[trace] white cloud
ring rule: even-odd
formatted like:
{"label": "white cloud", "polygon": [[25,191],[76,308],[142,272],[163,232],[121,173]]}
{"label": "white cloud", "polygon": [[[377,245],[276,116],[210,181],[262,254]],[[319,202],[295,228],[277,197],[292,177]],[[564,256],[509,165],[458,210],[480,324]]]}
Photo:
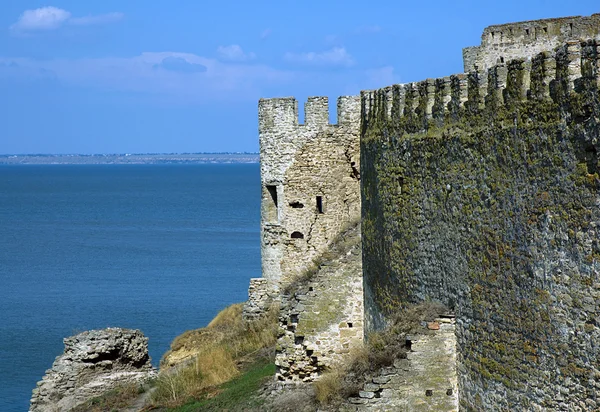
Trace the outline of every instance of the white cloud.
{"label": "white cloud", "polygon": [[117,12],[99,15],[92,15],[81,17],[73,17],[69,11],[51,6],[24,11],[17,21],[17,22],[10,26],[11,32],[19,34],[40,31],[56,30],[66,24],[82,26],[98,24],[104,24],[118,21],[124,17],[123,13]]}
{"label": "white cloud", "polygon": [[88,25],[105,24],[115,22],[121,20],[124,16],[124,14],[119,12],[110,13],[99,15],[91,15],[82,17],[72,18],[68,20],[68,23],[72,25],[77,25],[84,26]]}
{"label": "white cloud", "polygon": [[41,59],[6,57],[0,56],[0,81],[7,79],[12,83],[37,82],[42,85],[51,82],[57,85],[104,91],[117,91],[161,102],[208,104],[219,101],[238,102],[254,102],[259,98],[292,95],[311,90],[313,94],[318,94],[320,90],[337,90],[339,95],[356,95],[362,90],[386,86],[399,82],[394,70],[389,66],[365,70],[354,67],[343,71],[326,71],[303,70],[296,68],[280,69],[257,63],[230,63],[189,53],[169,52],[148,52],[128,57],[81,58],[65,59]]}
{"label": "white cloud", "polygon": [[49,6],[51,7],[44,7],[32,10],[25,10],[16,23],[11,26],[11,30],[20,31],[51,30],[58,28],[71,17],[71,13],[62,9]]}
{"label": "white cloud", "polygon": [[234,44],[235,45],[223,46],[219,46],[217,50],[218,55],[220,59],[227,61],[236,61],[240,62],[254,59],[256,57],[254,53],[245,53],[240,45]]}
{"label": "white cloud", "polygon": [[293,53],[289,52],[284,55],[284,59],[289,62],[320,66],[350,66],[354,64],[354,61],[351,55],[342,47],[335,47],[330,50],[322,52]]}
{"label": "white cloud", "polygon": [[[136,56],[124,58],[66,59],[41,60],[22,58],[0,58],[0,76],[16,76],[18,71],[24,77],[41,79],[43,73],[50,73],[62,84],[104,90],[116,90],[128,92],[150,93],[159,96],[169,96],[190,101],[233,100],[257,99],[270,93],[264,91],[277,85],[292,84],[295,74],[258,64],[230,64],[189,53],[167,52],[148,52]],[[9,75],[8,65],[16,66]]]}

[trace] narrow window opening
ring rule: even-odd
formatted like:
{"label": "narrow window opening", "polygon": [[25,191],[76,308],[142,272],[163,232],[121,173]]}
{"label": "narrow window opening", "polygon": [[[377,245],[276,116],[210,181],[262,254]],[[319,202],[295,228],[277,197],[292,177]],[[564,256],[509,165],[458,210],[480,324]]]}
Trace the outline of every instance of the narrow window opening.
{"label": "narrow window opening", "polygon": [[305,206],[300,202],[297,201],[289,203],[289,205],[293,208],[302,208]]}
{"label": "narrow window opening", "polygon": [[529,29],[525,29],[525,32],[528,37],[530,34],[530,30]]}
{"label": "narrow window opening", "polygon": [[302,345],[304,341],[304,337],[302,336],[296,336],[295,339],[295,345]]}
{"label": "narrow window opening", "polygon": [[274,205],[277,207],[277,202],[278,204],[277,197],[277,190],[276,186],[267,186],[268,191],[270,195]]}
{"label": "narrow window opening", "polygon": [[348,324],[347,322],[348,328],[352,328],[353,327],[353,323],[352,322],[348,322]]}
{"label": "narrow window opening", "polygon": [[500,60],[500,62],[503,63],[505,62],[504,56],[503,58],[501,55]]}
{"label": "narrow window opening", "polygon": [[323,214],[324,213],[323,208],[323,201],[322,196],[317,196],[316,199],[316,203],[317,209],[319,214]]}
{"label": "narrow window opening", "polygon": [[548,32],[548,28],[547,27],[543,27],[543,31],[546,35]]}
{"label": "narrow window opening", "polygon": [[304,235],[300,232],[296,231],[292,233],[291,236],[292,239],[304,239]]}
{"label": "narrow window opening", "polygon": [[573,23],[569,23],[569,27],[570,35],[573,35]]}
{"label": "narrow window opening", "polygon": [[272,222],[278,222],[278,205],[277,186],[273,185],[267,185],[266,188],[268,193],[266,196],[266,215],[267,221]]}

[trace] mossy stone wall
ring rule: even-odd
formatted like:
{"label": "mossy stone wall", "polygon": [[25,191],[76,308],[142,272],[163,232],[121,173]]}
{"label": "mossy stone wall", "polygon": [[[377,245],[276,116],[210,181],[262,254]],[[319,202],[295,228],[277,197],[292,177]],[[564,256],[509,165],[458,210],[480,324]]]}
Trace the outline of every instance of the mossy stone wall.
{"label": "mossy stone wall", "polygon": [[362,230],[366,328],[372,330],[382,327],[388,314],[407,303],[430,299],[439,301],[456,311],[460,405],[465,410],[596,410],[600,405],[597,393],[600,388],[600,245],[598,234],[600,222],[600,184],[598,159],[600,118],[598,46],[595,41],[571,42],[551,53],[542,53],[530,61],[515,61],[491,68],[486,74],[471,73],[363,93],[361,149]]}

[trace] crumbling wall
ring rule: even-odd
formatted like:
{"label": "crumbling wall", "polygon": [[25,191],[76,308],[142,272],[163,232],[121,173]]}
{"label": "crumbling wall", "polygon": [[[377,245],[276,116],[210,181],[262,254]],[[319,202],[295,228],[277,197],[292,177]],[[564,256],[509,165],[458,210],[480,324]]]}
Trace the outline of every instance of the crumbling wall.
{"label": "crumbling wall", "polygon": [[385,323],[386,315],[405,303],[429,299],[438,300],[456,311],[460,408],[467,410],[594,410],[600,406],[596,388],[600,387],[600,307],[600,244],[597,231],[600,224],[600,185],[598,158],[600,119],[598,44],[594,41],[567,43],[553,52],[539,54],[529,61],[517,60],[493,67],[486,71],[409,84],[363,93],[361,153],[362,221],[366,324],[368,329],[376,329]]}
{"label": "crumbling wall", "polygon": [[[294,98],[261,99],[259,103],[259,123],[262,197],[261,206],[261,244],[263,281],[253,280],[243,316],[250,321],[261,315],[273,300],[280,300],[282,305],[282,334],[279,339],[277,361],[280,366],[278,376],[283,380],[310,380],[352,345],[362,341],[362,273],[360,265],[360,253],[354,252],[354,260],[348,258],[329,279],[314,280],[307,294],[293,288],[302,288],[298,280],[315,269],[315,259],[322,259],[332,245],[352,222],[356,223],[360,215],[360,177],[359,170],[360,96],[344,96],[337,100],[337,124],[329,124],[328,97],[310,97],[305,105],[305,124],[298,124],[298,104]],[[310,327],[300,332],[287,328],[300,317],[300,328],[310,323],[307,319],[319,313],[311,314],[311,304],[294,302],[296,298],[309,301],[328,300],[330,292],[338,297],[338,311],[333,317],[320,319],[317,327]],[[340,332],[339,316],[356,326],[345,327],[351,332]],[[322,365],[314,369],[312,363]],[[359,228],[355,235],[360,238]]]}
{"label": "crumbling wall", "polygon": [[298,102],[293,98],[261,99],[259,103],[259,127],[262,195],[261,210],[261,245],[263,277],[280,284],[301,271],[328,243],[338,233],[341,226],[360,213],[360,198],[358,168],[360,101],[359,96],[346,96],[338,99],[338,124],[329,124],[328,97],[310,97],[305,105],[305,124],[298,124]]}
{"label": "crumbling wall", "polygon": [[579,16],[529,21],[489,26],[483,32],[480,46],[468,47],[463,50],[464,66],[465,73],[477,70],[484,72],[494,65],[504,63],[511,60],[527,58],[542,52],[552,50],[568,41],[586,39],[595,39],[600,40],[600,14],[594,14],[590,16]]}
{"label": "crumbling wall", "polygon": [[362,258],[359,221],[356,220],[344,228],[332,242],[331,246],[313,261],[313,266],[300,277],[283,289],[281,298],[280,325],[276,356],[277,378],[282,381],[311,381],[319,377],[321,373],[341,361],[351,349],[361,344],[364,331],[363,327]]}

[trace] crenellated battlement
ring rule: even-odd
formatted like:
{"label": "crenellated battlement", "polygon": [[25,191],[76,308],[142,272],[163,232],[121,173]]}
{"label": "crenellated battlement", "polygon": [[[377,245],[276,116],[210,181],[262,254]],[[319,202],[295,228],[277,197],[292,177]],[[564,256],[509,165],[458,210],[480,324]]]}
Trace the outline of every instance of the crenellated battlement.
{"label": "crenellated battlement", "polygon": [[[262,197],[261,208],[261,249],[264,282],[253,282],[248,312],[262,313],[267,301],[278,300],[282,306],[276,363],[279,381],[314,380],[363,335],[384,326],[387,317],[410,302],[439,301],[455,312],[458,387],[448,386],[446,394],[428,391],[432,401],[456,390],[462,410],[572,410],[597,410],[600,402],[594,391],[598,387],[600,319],[600,246],[597,240],[600,223],[599,134],[600,102],[600,13],[584,17],[569,17],[490,26],[484,30],[480,46],[463,49],[465,73],[364,91],[358,96],[341,96],[337,101],[337,124],[330,123],[328,97],[309,97],[304,105],[304,123],[299,122],[298,101],[292,97],[259,100],[259,121]],[[330,256],[332,241],[342,234],[342,226],[360,217],[362,261],[335,274],[321,270],[324,257]],[[365,396],[378,396],[365,388]]]}
{"label": "crenellated battlement", "polygon": [[481,40],[481,45],[463,49],[463,56],[465,72],[484,71],[495,65],[518,59],[525,59],[544,51],[553,49],[569,41],[579,41],[585,39],[593,39],[600,40],[600,14],[594,14],[590,16],[579,16],[551,19],[547,19],[490,26],[484,29]]}
{"label": "crenellated battlement", "polygon": [[600,85],[600,41],[594,40],[569,41],[551,52],[541,52],[530,60],[520,59],[493,66],[484,72],[474,71],[470,73],[406,84],[402,84],[362,93],[364,112],[363,119],[367,124],[374,119],[400,120],[408,132],[426,131],[430,126],[455,121],[459,113],[474,114],[486,111],[510,110],[517,101],[552,99],[556,101],[563,98],[571,91],[578,91],[582,89],[579,85],[586,82]]}
{"label": "crenellated battlement", "polygon": [[[571,410],[577,404],[580,410],[598,410],[600,400],[589,396],[599,384],[598,365],[587,360],[600,358],[600,349],[595,345],[600,329],[596,323],[577,330],[578,319],[598,319],[600,313],[595,284],[600,289],[600,253],[586,245],[596,245],[600,223],[600,121],[600,41],[597,34],[599,14],[586,18],[569,18],[489,27],[484,34],[485,59],[503,55],[501,62],[486,61],[467,73],[362,92],[361,151],[361,184],[365,318],[366,332],[382,328],[401,306],[420,301],[439,301],[456,311],[458,396],[461,410]],[[528,30],[538,41],[525,40],[517,31]],[[578,365],[578,373],[571,373],[564,365]],[[552,41],[540,40],[541,35],[554,36]],[[592,34],[586,39],[572,38]]]}
{"label": "crenellated battlement", "polygon": [[298,101],[293,97],[259,99],[259,132],[267,132],[277,129],[292,130],[297,127],[317,128],[327,126],[334,126],[347,124],[358,121],[360,117],[360,96],[342,96],[337,99],[337,123],[331,123],[329,120],[329,99],[325,96],[316,96],[308,98],[304,105],[304,123],[299,123]]}

